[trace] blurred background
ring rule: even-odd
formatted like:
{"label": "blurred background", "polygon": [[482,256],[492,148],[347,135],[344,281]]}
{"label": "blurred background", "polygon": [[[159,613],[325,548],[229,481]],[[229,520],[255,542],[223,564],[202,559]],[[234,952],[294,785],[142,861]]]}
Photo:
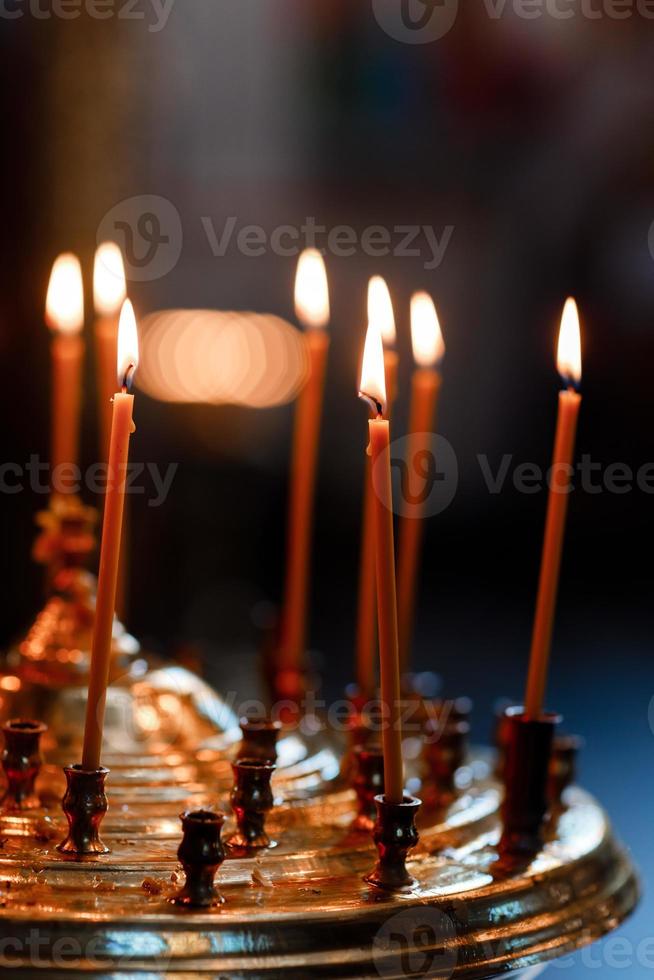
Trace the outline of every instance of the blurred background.
{"label": "blurred background", "polygon": [[[85,465],[99,458],[92,332],[91,274],[94,250],[110,229],[134,265],[128,288],[139,317],[169,307],[269,312],[293,322],[293,282],[298,253],[314,226],[327,265],[332,309],[330,354],[316,504],[310,642],[325,666],[325,692],[336,697],[352,678],[366,411],[355,398],[369,275],[384,275],[395,303],[401,364],[394,434],[406,432],[410,377],[409,298],[417,288],[434,295],[446,343],[439,431],[453,445],[458,464],[458,489],[451,506],[427,522],[414,665],[441,673],[446,693],[474,697],[476,738],[487,739],[495,700],[522,697],[547,493],[519,493],[511,478],[519,463],[549,464],[556,413],[555,346],[563,300],[574,293],[582,313],[584,373],[578,452],[597,464],[593,493],[578,487],[571,499],[549,699],[565,716],[567,729],[586,736],[582,780],[603,799],[646,876],[654,871],[651,847],[652,645],[651,481],[638,487],[635,473],[653,460],[651,422],[654,298],[654,24],[646,4],[574,3],[536,8],[515,3],[459,4],[276,0],[112,4],[52,7],[13,1],[0,14],[0,97],[4,134],[0,283],[0,423],[4,460],[26,464],[32,454],[49,459],[50,358],[43,311],[50,266],[59,251],[74,250],[84,262],[88,317],[82,458]],[[233,670],[235,652],[253,652],[281,597],[293,385],[275,406],[176,404],[138,390],[132,459],[177,469],[165,503],[153,508],[151,487],[130,502],[130,582],[127,624],[153,651],[195,659],[217,684]],[[17,494],[0,493],[3,581],[0,638],[7,645],[31,621],[43,597],[42,570],[30,561],[34,515],[48,499],[27,487]],[[652,975],[652,909],[647,900],[618,936],[566,962],[569,976]],[[635,474],[615,493],[603,483],[608,467],[619,462]],[[479,455],[494,472],[510,456],[502,491],[490,494]],[[264,245],[244,245],[238,233],[251,224],[263,229]],[[328,235],[340,225],[354,231],[355,245],[345,248]],[[298,230],[298,240],[271,240],[283,225]],[[386,248],[370,243],[371,227],[388,233]],[[418,229],[406,254],[404,225]],[[159,223],[138,226],[146,211]]]}

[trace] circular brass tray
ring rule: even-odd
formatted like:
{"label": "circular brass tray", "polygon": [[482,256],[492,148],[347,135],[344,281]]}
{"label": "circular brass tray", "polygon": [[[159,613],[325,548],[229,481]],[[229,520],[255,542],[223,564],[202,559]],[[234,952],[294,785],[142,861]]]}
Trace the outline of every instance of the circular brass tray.
{"label": "circular brass tray", "polygon": [[373,890],[361,880],[376,858],[369,834],[349,830],[355,811],[353,793],[339,783],[339,749],[323,736],[302,740],[291,734],[280,743],[280,768],[274,784],[279,801],[268,824],[278,846],[253,858],[227,859],[218,877],[225,904],[207,912],[187,912],[169,904],[182,876],[175,856],[180,837],[179,810],[226,802],[231,780],[229,759],[237,733],[227,731],[201,747],[195,758],[168,748],[158,760],[108,758],[110,810],[101,829],[112,853],[80,862],[62,858],[54,847],[65,831],[59,804],[64,780],[58,767],[48,763],[39,782],[45,807],[26,815],[0,816],[0,965],[29,974],[115,976],[252,978],[303,977],[490,977],[542,963],[589,943],[617,926],[637,902],[638,886],[631,863],[614,838],[602,809],[582,789],[569,789],[565,809],[553,820],[544,850],[526,866],[506,867],[497,857],[499,791],[483,753],[475,755],[461,773],[461,794],[445,812],[424,807],[419,820],[421,841],[409,865],[419,884],[410,895],[392,896]]}

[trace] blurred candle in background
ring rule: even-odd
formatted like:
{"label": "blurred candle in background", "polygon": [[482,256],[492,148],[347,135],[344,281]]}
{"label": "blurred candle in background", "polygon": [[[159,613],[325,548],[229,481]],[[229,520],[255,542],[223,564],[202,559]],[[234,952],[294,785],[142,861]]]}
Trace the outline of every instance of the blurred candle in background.
{"label": "blurred candle in background", "polygon": [[84,355],[84,342],[81,335],[84,322],[84,299],[81,267],[78,258],[69,252],[58,256],[53,266],[47,290],[45,320],[53,334],[51,344],[52,371],[51,444],[51,484],[54,491],[62,493],[67,492],[66,480],[62,480],[58,469],[62,464],[77,465],[79,458],[79,439],[82,363]]}
{"label": "blurred candle in background", "polygon": [[[376,684],[376,649],[377,643],[374,528],[374,508],[370,457],[365,458],[361,552],[360,563],[356,644],[357,684],[359,693],[369,700],[374,696]],[[389,417],[397,392],[398,356],[395,349],[396,337],[395,317],[389,290],[385,280],[378,275],[370,279],[368,290],[368,322],[375,322],[381,333],[384,346],[384,365]]]}
{"label": "blurred candle in background", "polygon": [[[307,639],[307,607],[309,594],[310,560],[315,482],[322,413],[324,382],[330,341],[327,330],[330,314],[328,283],[323,258],[317,250],[307,249],[300,255],[295,282],[295,306],[298,319],[303,326],[308,360],[308,378],[297,400],[291,465],[287,533],[286,571],[277,666],[280,672],[279,679],[283,694],[284,674],[303,670]],[[289,678],[293,694],[296,690],[296,681]]]}
{"label": "blurred candle in background", "polygon": [[122,308],[119,327],[117,361],[119,391],[113,397],[107,483],[103,521],[98,581],[84,738],[82,766],[84,770],[96,770],[100,763],[107,688],[110,676],[113,629],[130,437],[134,430],[133,417],[134,396],[127,391],[138,364],[138,339],[133,307],[127,299]]}
{"label": "blurred candle in background", "polygon": [[537,719],[542,713],[546,687],[569,495],[571,491],[572,466],[581,400],[581,396],[576,390],[581,381],[582,370],[579,314],[575,300],[570,297],[565,304],[559,336],[557,362],[558,370],[566,387],[559,395],[558,417],[553,456],[540,575],[532,639],[525,705],[527,717]]}
{"label": "blurred candle in background", "polygon": [[424,529],[424,502],[419,500],[424,480],[424,470],[420,458],[426,453],[430,453],[441,383],[439,367],[445,351],[439,320],[433,301],[427,293],[419,292],[411,298],[411,326],[413,355],[417,365],[412,376],[410,412],[406,459],[409,489],[415,485],[417,502],[402,500],[402,516],[399,529],[398,554],[398,615],[400,652],[403,672],[409,669],[417,596],[420,559]]}
{"label": "blurred candle in background", "polygon": [[107,242],[100,245],[96,251],[94,264],[93,289],[95,318],[94,331],[96,360],[100,441],[100,460],[106,460],[108,452],[112,415],[112,399],[115,387],[115,375],[117,351],[117,340],[119,317],[122,305],[126,297],[126,285],[123,259],[119,246],[112,242]]}
{"label": "blurred candle in background", "polygon": [[374,416],[369,422],[371,469],[373,492],[374,526],[381,696],[383,715],[382,735],[384,759],[384,786],[387,802],[402,803],[404,796],[404,769],[402,751],[402,723],[399,651],[397,625],[397,607],[390,457],[390,423],[383,417],[386,407],[386,394],[382,337],[380,327],[373,321],[368,325],[361,372],[360,394],[371,406]]}

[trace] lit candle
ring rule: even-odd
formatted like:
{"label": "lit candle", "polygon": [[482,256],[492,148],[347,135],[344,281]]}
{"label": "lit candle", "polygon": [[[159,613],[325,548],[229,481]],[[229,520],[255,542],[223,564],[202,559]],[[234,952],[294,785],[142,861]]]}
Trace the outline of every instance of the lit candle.
{"label": "lit candle", "polygon": [[[422,292],[414,295],[411,302],[411,325],[413,354],[417,366],[412,375],[412,391],[406,461],[411,476],[421,451],[429,451],[430,436],[433,431],[442,378],[438,368],[445,352],[441,329],[433,301],[428,294]],[[424,507],[419,503],[411,505],[410,511],[405,507],[399,529],[398,556],[398,625],[402,667],[405,672],[409,664],[416,603],[418,574],[424,523]]]}
{"label": "lit candle", "polygon": [[112,420],[97,592],[82,764],[84,770],[94,770],[99,768],[104,720],[106,693],[109,678],[114,617],[130,436],[134,430],[133,417],[133,397],[128,390],[138,363],[138,340],[134,312],[130,302],[126,299],[121,312],[118,336],[117,364],[120,389],[113,397]]}
{"label": "lit candle", "polygon": [[52,366],[51,459],[52,485],[57,492],[66,492],[66,488],[61,479],[60,467],[65,464],[72,466],[78,464],[82,361],[84,354],[84,343],[81,336],[84,320],[84,302],[82,277],[80,263],[75,255],[68,253],[59,256],[53,266],[47,292],[45,318],[53,334],[51,346]]}
{"label": "lit candle", "polygon": [[120,248],[114,242],[107,242],[100,245],[95,253],[93,287],[95,318],[94,330],[97,373],[98,404],[100,433],[101,459],[105,458],[108,451],[112,420],[111,401],[115,386],[115,375],[117,351],[117,338],[119,314],[126,295],[126,286],[123,260]]}
{"label": "lit candle", "polygon": [[581,380],[581,349],[579,315],[575,301],[568,298],[563,312],[558,345],[558,370],[566,387],[559,395],[558,417],[550,482],[550,487],[535,618],[533,629],[528,680],[525,704],[527,718],[538,719],[542,713],[546,686],[569,494],[578,418],[581,404],[581,396],[576,390]]}
{"label": "lit candle", "polygon": [[360,396],[369,402],[375,413],[369,424],[371,467],[374,489],[373,495],[376,567],[376,579],[380,665],[381,699],[384,716],[382,736],[384,757],[384,786],[387,802],[402,803],[404,798],[404,770],[402,752],[402,724],[400,694],[400,674],[397,617],[390,455],[390,423],[383,417],[386,406],[386,394],[382,337],[379,325],[373,321],[368,326],[361,373]]}
{"label": "lit candle", "polygon": [[315,480],[322,411],[324,383],[329,345],[328,326],[330,311],[327,278],[323,258],[317,250],[309,249],[302,253],[298,264],[295,288],[295,305],[298,318],[305,329],[305,339],[309,365],[308,377],[297,403],[291,467],[287,535],[287,559],[278,666],[281,671],[297,671],[302,669],[306,645],[307,604],[309,591],[310,553]]}
{"label": "lit candle", "polygon": [[[366,457],[363,502],[362,533],[358,599],[357,632],[356,641],[357,683],[360,693],[370,699],[375,691],[376,613],[374,518],[374,505],[370,458]],[[377,323],[381,332],[384,346],[384,365],[389,414],[397,393],[398,354],[394,348],[396,341],[395,318],[390,294],[385,279],[376,275],[370,280],[368,290],[368,321]]]}

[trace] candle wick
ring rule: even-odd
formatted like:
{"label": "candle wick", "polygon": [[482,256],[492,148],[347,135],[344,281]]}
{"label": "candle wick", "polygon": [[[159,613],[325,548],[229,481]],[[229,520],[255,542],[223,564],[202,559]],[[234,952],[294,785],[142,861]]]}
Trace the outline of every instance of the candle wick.
{"label": "candle wick", "polygon": [[122,392],[123,394],[127,393],[131,385],[135,369],[135,365],[131,362],[127,367],[123,378],[122,387]]}
{"label": "candle wick", "polygon": [[359,391],[359,396],[362,400],[367,401],[371,408],[376,414],[377,418],[381,418],[383,415],[383,407],[380,401],[373,396],[363,391]]}

